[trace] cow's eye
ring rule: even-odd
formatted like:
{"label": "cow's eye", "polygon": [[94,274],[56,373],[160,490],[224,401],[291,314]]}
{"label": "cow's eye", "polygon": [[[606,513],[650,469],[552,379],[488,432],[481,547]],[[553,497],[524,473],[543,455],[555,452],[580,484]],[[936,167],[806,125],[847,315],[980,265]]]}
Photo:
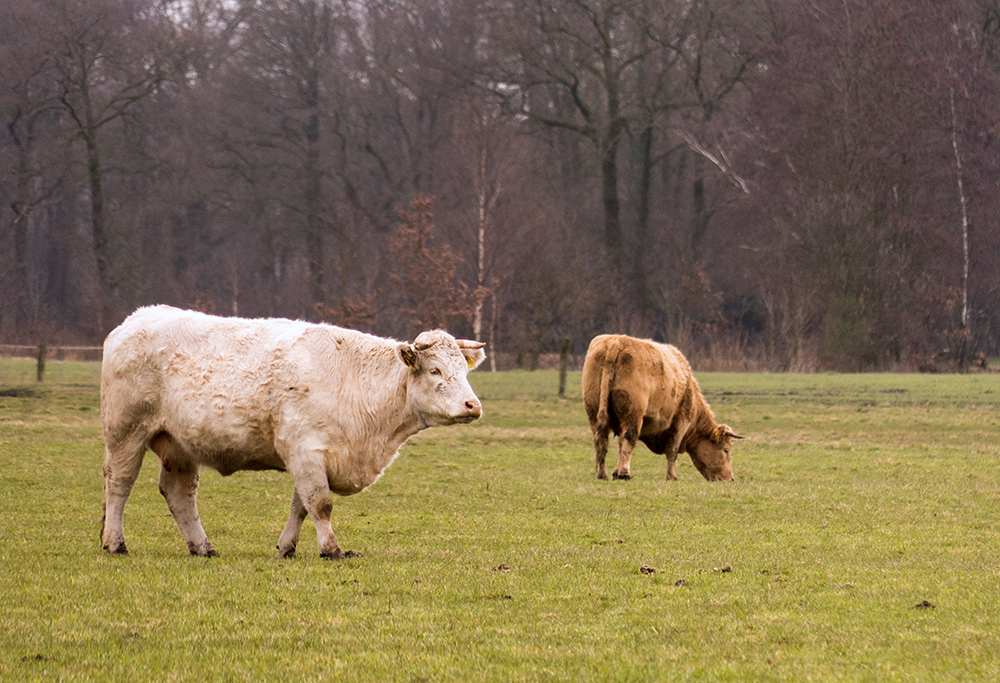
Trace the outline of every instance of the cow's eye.
{"label": "cow's eye", "polygon": [[431,368],[429,371],[430,374],[436,376],[440,376],[442,373],[440,369],[438,368]]}

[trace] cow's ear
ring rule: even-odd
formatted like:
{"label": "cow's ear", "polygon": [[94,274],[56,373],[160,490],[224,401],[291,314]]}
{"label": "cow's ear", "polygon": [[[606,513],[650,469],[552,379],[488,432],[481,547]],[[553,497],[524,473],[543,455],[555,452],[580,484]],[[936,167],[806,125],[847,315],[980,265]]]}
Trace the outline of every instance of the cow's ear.
{"label": "cow's ear", "polygon": [[419,370],[420,364],[418,354],[412,345],[405,343],[401,343],[398,347],[399,353],[401,358],[406,365],[415,371]]}
{"label": "cow's ear", "polygon": [[466,359],[468,366],[470,370],[474,369],[480,365],[485,359],[486,355],[483,349],[486,343],[466,340],[456,340],[457,343],[463,355]]}

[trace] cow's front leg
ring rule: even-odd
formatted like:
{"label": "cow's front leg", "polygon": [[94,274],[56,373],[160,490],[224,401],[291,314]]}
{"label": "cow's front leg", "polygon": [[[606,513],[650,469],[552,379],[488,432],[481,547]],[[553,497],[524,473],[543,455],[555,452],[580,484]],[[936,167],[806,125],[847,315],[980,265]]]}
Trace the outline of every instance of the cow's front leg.
{"label": "cow's front leg", "polygon": [[[299,461],[295,466],[288,468],[295,484],[295,493],[304,509],[313,520],[317,533],[320,556],[327,559],[341,559],[343,555],[331,526],[332,498],[325,468],[322,462],[309,461],[304,458],[305,462]],[[297,514],[293,507],[292,514]],[[289,524],[294,524],[290,518]],[[282,537],[286,537],[283,531]]]}
{"label": "cow's front leg", "polygon": [[297,492],[293,487],[293,491],[290,515],[283,531],[279,538],[277,547],[279,559],[294,558],[302,524],[308,513]]}
{"label": "cow's front leg", "polygon": [[676,467],[676,462],[678,454],[676,450],[666,452],[667,464],[667,469],[666,480],[670,481],[677,480]]}
{"label": "cow's front leg", "polygon": [[672,435],[666,446],[667,471],[666,480],[670,481],[677,480],[676,465],[676,461],[678,456],[683,435],[686,430],[686,426],[680,424]]}

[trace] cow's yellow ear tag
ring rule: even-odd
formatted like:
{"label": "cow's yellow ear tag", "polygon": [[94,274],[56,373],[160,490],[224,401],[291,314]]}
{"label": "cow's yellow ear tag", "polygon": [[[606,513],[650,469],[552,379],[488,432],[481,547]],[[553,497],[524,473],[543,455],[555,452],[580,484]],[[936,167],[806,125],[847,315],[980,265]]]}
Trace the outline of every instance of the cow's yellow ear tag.
{"label": "cow's yellow ear tag", "polygon": [[473,358],[471,357],[467,357],[467,363],[469,368],[471,369],[475,366],[475,362]]}

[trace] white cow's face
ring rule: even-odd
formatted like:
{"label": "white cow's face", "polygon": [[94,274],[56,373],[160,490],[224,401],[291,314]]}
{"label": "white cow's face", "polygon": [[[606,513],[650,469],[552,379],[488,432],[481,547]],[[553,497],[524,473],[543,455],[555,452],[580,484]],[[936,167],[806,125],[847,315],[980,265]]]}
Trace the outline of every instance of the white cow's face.
{"label": "white cow's face", "polygon": [[407,384],[408,397],[427,427],[473,422],[482,415],[482,404],[473,391],[467,379],[468,372],[479,365],[485,358],[483,343],[456,339],[446,332],[436,330],[421,333],[412,344],[402,344],[399,348],[400,356],[411,371]]}

